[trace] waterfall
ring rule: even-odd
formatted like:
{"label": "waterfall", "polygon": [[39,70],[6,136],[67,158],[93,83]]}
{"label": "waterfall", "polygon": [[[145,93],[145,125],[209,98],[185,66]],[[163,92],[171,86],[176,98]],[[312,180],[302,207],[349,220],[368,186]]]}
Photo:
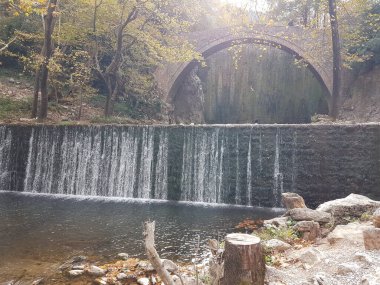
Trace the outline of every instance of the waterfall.
{"label": "waterfall", "polygon": [[240,173],[239,154],[239,136],[237,133],[236,138],[236,149],[235,147],[236,155],[236,178],[235,203],[239,205],[241,204],[241,196],[240,179]]}
{"label": "waterfall", "polygon": [[297,131],[294,131],[293,135],[292,152],[292,175],[291,173],[292,182],[291,186],[292,192],[296,192],[296,188],[297,170],[297,163],[296,159],[297,153]]}
{"label": "waterfall", "polygon": [[9,171],[9,167],[11,152],[11,148],[12,136],[11,132],[9,132],[5,126],[0,126],[0,190],[8,190],[9,188],[11,176],[11,172]]}
{"label": "waterfall", "polygon": [[167,185],[168,163],[168,135],[165,130],[161,130],[159,138],[159,148],[157,156],[156,168],[155,171],[156,175],[155,180],[155,192],[154,199],[167,199]]}
{"label": "waterfall", "polygon": [[187,132],[184,136],[183,153],[183,159],[181,177],[181,200],[188,201],[210,202],[211,203],[221,202],[222,196],[223,163],[224,143],[219,144],[219,128],[207,131],[199,128],[193,128],[191,132]]}
{"label": "waterfall", "polygon": [[247,205],[252,205],[251,199],[252,199],[252,174],[251,155],[251,136],[250,134],[249,141],[248,151],[247,160]]}
{"label": "waterfall", "polygon": [[38,130],[33,130],[29,142],[29,151],[24,184],[24,191],[65,194],[151,198],[152,187],[155,186],[156,191],[155,198],[166,199],[167,195],[167,135],[165,131],[161,131],[159,136],[158,158],[155,168],[153,165],[155,129],[151,127],[139,128],[129,127],[122,129],[105,129],[101,131],[97,128],[87,128],[83,130],[73,130],[66,128],[62,133],[57,129],[42,128]]}
{"label": "waterfall", "polygon": [[274,173],[273,175],[274,179],[274,183],[273,194],[275,198],[275,206],[280,206],[279,199],[280,196],[281,198],[281,193],[283,193],[283,175],[280,171],[280,133],[279,129],[277,129],[275,143],[275,152]]}

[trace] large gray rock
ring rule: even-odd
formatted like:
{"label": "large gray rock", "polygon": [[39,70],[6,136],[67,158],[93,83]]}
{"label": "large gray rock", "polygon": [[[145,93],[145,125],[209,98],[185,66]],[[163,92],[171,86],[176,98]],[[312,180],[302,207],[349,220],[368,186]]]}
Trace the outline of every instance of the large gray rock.
{"label": "large gray rock", "polygon": [[370,226],[356,222],[355,223],[351,223],[346,225],[338,225],[327,237],[327,239],[330,244],[334,244],[339,242],[350,243],[359,244],[363,245],[363,231],[369,228],[370,228]]}
{"label": "large gray rock", "polygon": [[331,220],[331,214],[318,210],[319,211],[306,208],[294,208],[296,209],[289,210],[286,214],[286,215],[291,217],[293,220],[298,221],[313,221],[324,224],[325,223],[329,223]]}
{"label": "large gray rock", "polygon": [[362,214],[368,212],[372,214],[376,209],[380,207],[380,202],[372,200],[367,197],[361,195],[355,194],[351,194],[345,198],[331,201],[321,204],[316,210],[327,212],[332,214],[334,220],[334,224],[346,224],[350,218],[358,218],[362,216]]}
{"label": "large gray rock", "polygon": [[306,206],[303,197],[295,193],[287,192],[286,193],[282,193],[282,202],[285,208],[289,210],[291,209],[298,208],[306,208]]}

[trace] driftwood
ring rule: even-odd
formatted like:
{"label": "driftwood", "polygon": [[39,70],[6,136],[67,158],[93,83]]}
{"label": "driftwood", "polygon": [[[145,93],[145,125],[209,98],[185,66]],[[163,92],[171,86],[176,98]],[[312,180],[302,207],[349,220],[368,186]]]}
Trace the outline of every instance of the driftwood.
{"label": "driftwood", "polygon": [[145,222],[144,227],[144,234],[146,251],[148,258],[150,261],[153,267],[157,272],[157,273],[160,277],[163,283],[167,285],[175,285],[175,284],[169,273],[165,268],[155,248],[154,234],[155,230],[155,223],[154,221],[152,222]]}
{"label": "driftwood", "polygon": [[238,285],[242,284],[257,285],[264,285],[265,273],[265,261],[260,238],[252,235],[235,233],[227,235],[225,242],[224,263],[224,276],[221,283],[223,285]]}

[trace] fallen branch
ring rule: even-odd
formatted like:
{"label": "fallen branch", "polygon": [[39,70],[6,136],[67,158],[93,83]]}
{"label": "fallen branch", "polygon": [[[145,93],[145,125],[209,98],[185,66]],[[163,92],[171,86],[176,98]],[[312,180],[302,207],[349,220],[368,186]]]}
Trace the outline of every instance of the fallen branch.
{"label": "fallen branch", "polygon": [[154,235],[155,227],[155,223],[154,221],[152,222],[145,222],[144,227],[144,233],[146,251],[148,258],[150,261],[154,269],[156,270],[162,281],[164,283],[167,285],[175,285],[174,282],[169,273],[164,267],[160,258],[155,248]]}

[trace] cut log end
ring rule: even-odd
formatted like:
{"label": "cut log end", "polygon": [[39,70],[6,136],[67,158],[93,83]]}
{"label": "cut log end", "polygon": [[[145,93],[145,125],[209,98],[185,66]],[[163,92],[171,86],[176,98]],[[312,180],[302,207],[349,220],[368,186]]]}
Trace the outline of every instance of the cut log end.
{"label": "cut log end", "polygon": [[233,233],[226,236],[225,243],[225,251],[224,255],[225,259],[224,268],[224,276],[222,282],[223,285],[241,285],[239,284],[263,285],[265,277],[265,263],[263,251],[260,238],[253,235]]}

